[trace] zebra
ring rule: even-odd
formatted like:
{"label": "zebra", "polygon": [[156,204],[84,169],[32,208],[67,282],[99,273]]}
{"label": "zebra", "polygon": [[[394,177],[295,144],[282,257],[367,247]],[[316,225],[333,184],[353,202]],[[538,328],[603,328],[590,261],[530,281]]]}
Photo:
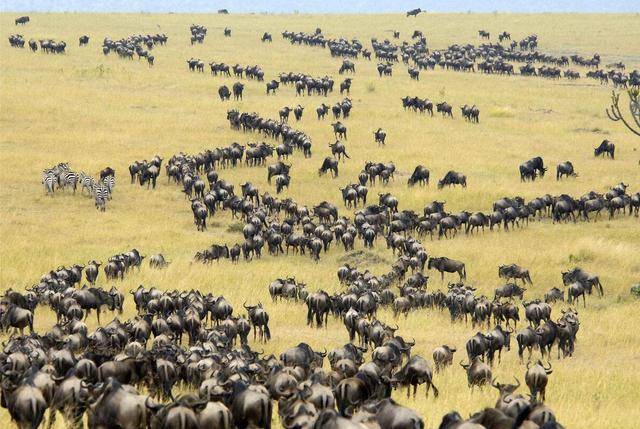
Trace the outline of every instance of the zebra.
{"label": "zebra", "polygon": [[99,184],[94,184],[93,193],[95,200],[95,208],[103,212],[106,210],[106,202],[109,196],[108,188],[102,183],[97,183]]}
{"label": "zebra", "polygon": [[85,189],[87,189],[89,194],[89,196],[93,195],[93,190],[95,182],[95,180],[90,176],[83,172],[81,172],[79,176],[79,180],[81,184],[81,194],[83,193]]}
{"label": "zebra", "polygon": [[102,179],[103,186],[104,185],[105,186],[108,192],[108,198],[111,199],[111,195],[115,186],[115,177],[113,176],[107,176]]}
{"label": "zebra", "polygon": [[54,185],[57,180],[56,176],[55,175],[52,170],[44,170],[43,172],[42,183],[44,186],[46,194],[53,194],[55,189]]}
{"label": "zebra", "polygon": [[59,184],[63,189],[70,185],[73,189],[74,195],[77,188],[77,184],[79,180],[79,176],[78,173],[69,170],[65,170],[60,174],[59,179]]}
{"label": "zebra", "polygon": [[70,171],[70,169],[68,163],[59,163],[59,164],[55,166],[50,170],[54,173],[58,183],[59,188],[62,184],[61,183],[61,175],[65,172]]}

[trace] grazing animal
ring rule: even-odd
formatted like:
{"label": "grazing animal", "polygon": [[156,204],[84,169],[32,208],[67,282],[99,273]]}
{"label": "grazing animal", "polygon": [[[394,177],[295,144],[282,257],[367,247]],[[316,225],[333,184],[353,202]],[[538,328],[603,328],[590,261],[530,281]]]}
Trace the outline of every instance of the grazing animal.
{"label": "grazing animal", "polygon": [[598,156],[603,155],[609,156],[612,160],[615,159],[615,144],[606,139],[601,142],[601,143],[598,147],[594,148],[594,156]]}

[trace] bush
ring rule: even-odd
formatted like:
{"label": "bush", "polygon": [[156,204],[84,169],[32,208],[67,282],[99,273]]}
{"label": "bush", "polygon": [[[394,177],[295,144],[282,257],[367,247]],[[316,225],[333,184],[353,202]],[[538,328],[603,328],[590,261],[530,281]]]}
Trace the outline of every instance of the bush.
{"label": "bush", "polygon": [[633,285],[630,290],[631,294],[639,298],[640,298],[640,283]]}

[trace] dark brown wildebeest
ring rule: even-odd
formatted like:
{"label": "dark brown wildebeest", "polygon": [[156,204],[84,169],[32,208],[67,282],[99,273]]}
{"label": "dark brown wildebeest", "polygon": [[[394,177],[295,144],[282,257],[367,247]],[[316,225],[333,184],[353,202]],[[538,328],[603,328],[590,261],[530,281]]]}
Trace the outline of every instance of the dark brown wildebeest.
{"label": "dark brown wildebeest", "polygon": [[154,254],[156,255],[151,255],[149,259],[149,266],[152,268],[164,268],[169,265],[170,262],[165,260],[165,257],[161,254]]}
{"label": "dark brown wildebeest", "polygon": [[241,82],[236,82],[232,87],[233,94],[235,100],[242,100],[243,96],[244,84],[240,83]]}
{"label": "dark brown wildebeest", "polygon": [[431,257],[428,261],[428,269],[435,269],[441,273],[441,280],[444,281],[444,272],[453,273],[458,273],[461,281],[466,280],[466,274],[465,263],[445,257]]}
{"label": "dark brown wildebeest", "polygon": [[595,285],[600,295],[600,296],[604,296],[603,287],[597,275],[593,275],[589,273],[578,267],[574,267],[574,268],[566,272],[562,272],[562,279],[565,286],[571,283],[576,282],[581,283],[590,294],[592,289]]}
{"label": "dark brown wildebeest", "polygon": [[527,283],[532,284],[531,278],[528,270],[521,267],[516,264],[509,264],[507,265],[500,265],[498,271],[499,277],[507,280],[512,279],[516,280],[521,279],[525,284]]}
{"label": "dark brown wildebeest", "polygon": [[578,175],[574,170],[573,164],[569,161],[565,161],[557,165],[557,168],[556,179],[559,180],[564,176],[565,177],[577,177]]}
{"label": "dark brown wildebeest", "polygon": [[452,111],[452,106],[450,105],[446,102],[436,103],[436,111],[441,113],[443,117],[448,116],[452,118],[453,118]]}
{"label": "dark brown wildebeest", "polygon": [[345,158],[350,158],[346,152],[346,148],[344,144],[336,139],[336,142],[331,144],[330,142],[329,146],[330,148],[333,156],[340,160],[341,156],[345,161]]}
{"label": "dark brown wildebeest", "polygon": [[320,176],[324,175],[327,171],[331,170],[332,174],[332,177],[335,178],[338,176],[338,161],[335,159],[330,157],[326,157],[318,171],[318,175]]}
{"label": "dark brown wildebeest", "polygon": [[609,156],[612,160],[615,159],[615,144],[606,139],[601,142],[601,143],[598,147],[594,148],[594,156],[605,155]]}
{"label": "dark brown wildebeest", "polygon": [[29,327],[31,333],[33,333],[33,313],[29,310],[18,306],[10,302],[4,309],[0,317],[0,327],[2,331],[7,331],[10,327],[20,331],[20,335],[23,335],[25,327]]}
{"label": "dark brown wildebeest", "polygon": [[557,301],[563,301],[564,303],[564,291],[563,291],[556,287],[554,287],[544,294],[544,301],[547,303],[553,303]]}
{"label": "dark brown wildebeest", "polygon": [[231,94],[230,90],[229,89],[226,85],[219,86],[218,93],[221,100],[221,101],[230,100]]}
{"label": "dark brown wildebeest", "polygon": [[347,139],[347,129],[345,125],[344,125],[339,121],[331,124],[336,139],[341,138]]}
{"label": "dark brown wildebeest", "polygon": [[481,388],[492,380],[492,372],[490,367],[484,362],[480,356],[476,356],[469,364],[464,364],[461,360],[460,364],[467,372],[468,385],[472,391],[475,386],[477,386]]}
{"label": "dark brown wildebeest", "polygon": [[461,107],[461,112],[466,121],[478,123],[479,121],[479,110],[476,106],[475,104],[471,106],[466,105],[462,106]]}
{"label": "dark brown wildebeest", "polygon": [[527,371],[525,375],[525,381],[530,390],[532,399],[534,401],[536,400],[539,393],[541,402],[545,402],[545,394],[548,381],[548,375],[552,373],[551,365],[545,368],[539,359],[536,364],[531,367],[529,362],[527,365]]}
{"label": "dark brown wildebeest", "polygon": [[457,350],[447,345],[443,345],[433,350],[433,356],[435,367],[436,372],[443,368],[452,364],[453,359],[453,355]]}
{"label": "dark brown wildebeest", "polygon": [[444,186],[461,185],[463,188],[466,187],[466,177],[464,174],[451,170],[446,173],[446,174],[438,183],[438,189],[442,189]]}
{"label": "dark brown wildebeest", "polygon": [[[375,411],[375,423],[377,427],[398,429],[411,428],[424,428],[424,423],[421,417],[413,410],[398,404],[390,398],[386,398],[381,401],[376,403],[375,406],[369,407],[370,411]],[[339,426],[346,428],[349,426]],[[369,427],[367,424],[367,426],[361,425],[365,427]],[[329,426],[321,426],[325,427]]]}
{"label": "dark brown wildebeest", "polygon": [[422,9],[420,8],[415,8],[417,9],[413,9],[406,12],[406,17],[410,17],[411,16],[415,17],[422,12]]}
{"label": "dark brown wildebeest", "polygon": [[439,394],[437,387],[432,382],[433,375],[431,367],[427,360],[420,356],[412,356],[406,364],[395,374],[391,381],[407,387],[407,398],[410,397],[411,386],[413,386],[413,395],[415,398],[417,391],[418,384],[426,384],[426,397],[428,397],[429,389],[432,389],[435,397],[437,398]]}
{"label": "dark brown wildebeest", "polygon": [[408,186],[411,187],[418,183],[422,186],[423,185],[429,185],[429,179],[430,173],[428,169],[422,165],[418,165],[414,170],[414,171],[408,180]]}
{"label": "dark brown wildebeest", "polygon": [[377,130],[373,132],[375,141],[379,145],[385,145],[386,136],[386,132],[381,128],[378,128]]}

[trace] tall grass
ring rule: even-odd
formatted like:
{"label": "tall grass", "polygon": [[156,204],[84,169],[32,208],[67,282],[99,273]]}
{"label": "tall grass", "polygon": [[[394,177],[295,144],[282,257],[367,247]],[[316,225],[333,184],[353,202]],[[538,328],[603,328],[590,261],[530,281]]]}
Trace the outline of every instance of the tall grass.
{"label": "tall grass", "polygon": [[[216,92],[219,85],[232,85],[236,79],[187,72],[185,59],[193,57],[236,64],[261,64],[269,80],[284,70],[337,77],[340,60],[331,58],[326,49],[292,46],[278,37],[282,30],[311,31],[320,26],[328,37],[357,37],[368,45],[370,37],[389,38],[388,28],[399,29],[405,39],[417,28],[426,32],[431,48],[443,48],[452,43],[478,43],[475,32],[481,27],[495,34],[505,29],[517,37],[538,33],[541,50],[558,54],[599,52],[605,63],[623,60],[629,69],[640,66],[639,28],[632,15],[423,15],[411,20],[398,16],[275,15],[33,15],[27,27],[13,28],[13,15],[0,14],[3,36],[18,30],[27,39],[49,37],[68,41],[68,54],[56,56],[9,48],[7,43],[0,44],[0,159],[0,289],[21,289],[36,282],[41,274],[60,265],[99,259],[137,246],[146,255],[161,252],[173,263],[164,271],[152,271],[146,266],[115,285],[126,292],[140,284],[168,289],[193,289],[225,295],[239,310],[243,302],[263,301],[270,315],[273,340],[263,348],[270,354],[301,342],[330,349],[348,341],[344,328],[334,319],[321,331],[304,327],[304,308],[298,303],[271,303],[265,286],[276,277],[294,275],[311,289],[340,290],[334,271],[347,259],[378,274],[387,271],[394,258],[380,239],[373,251],[348,255],[334,247],[317,264],[302,256],[272,257],[233,266],[225,261],[207,266],[191,263],[194,253],[214,242],[231,244],[241,239],[237,225],[225,211],[217,213],[207,232],[196,232],[185,196],[162,175],[157,190],[149,191],[129,184],[127,164],[159,154],[166,159],[178,151],[193,153],[237,141],[244,144],[264,137],[229,130],[225,111],[233,107],[275,118],[281,106],[305,105],[305,117],[295,126],[310,134],[314,143],[312,159],[292,156],[292,186],[283,194],[309,206],[322,200],[339,201],[338,187],[356,178],[365,161],[395,162],[399,170],[390,186],[370,188],[370,199],[387,190],[398,197],[402,208],[418,210],[433,199],[446,200],[448,210],[489,210],[492,201],[507,195],[579,194],[625,181],[636,192],[640,183],[638,141],[603,114],[611,89],[583,79],[575,83],[519,77],[500,77],[437,71],[422,73],[419,82],[411,81],[403,65],[395,65],[393,78],[378,78],[374,62],[358,59],[351,94],[354,104],[351,118],[344,121],[350,131],[346,147],[352,159],[340,164],[340,178],[318,177],[316,172],[334,137],[328,121],[317,121],[313,112],[318,104],[342,99],[336,91],[328,97],[296,97],[293,88],[282,87],[276,96],[265,96],[264,84],[248,81],[244,101],[220,103]],[[640,417],[636,401],[640,391],[640,377],[634,367],[640,352],[637,334],[637,302],[628,291],[640,276],[640,231],[637,218],[621,217],[614,220],[560,225],[534,221],[526,229],[423,242],[431,255],[444,255],[465,261],[471,284],[492,298],[499,264],[515,262],[530,269],[534,283],[526,297],[540,297],[549,288],[560,285],[560,271],[576,264],[601,276],[606,294],[604,298],[589,297],[586,309],[578,308],[581,324],[575,356],[565,360],[551,359],[554,369],[547,394],[548,404],[568,427],[631,428]],[[401,391],[393,397],[423,414],[428,428],[437,427],[441,415],[455,409],[464,415],[495,402],[496,392],[490,389],[470,394],[463,370],[458,365],[434,377],[442,396],[407,400]],[[94,175],[107,165],[116,169],[118,184],[105,214],[97,212],[88,198],[61,192],[46,197],[40,184],[41,169],[62,161]],[[421,310],[397,321],[403,336],[416,338],[415,353],[429,358],[434,347],[446,343],[464,351],[464,343],[475,331],[461,323],[451,324],[445,312]],[[101,38],[157,32],[169,34],[169,45],[155,49],[156,67],[100,53]],[[551,174],[534,183],[520,183],[516,165],[540,154],[552,170],[559,161],[572,160],[579,178],[556,182]],[[406,188],[406,179],[417,164],[426,164],[435,180],[451,168],[467,174],[467,189]],[[399,98],[406,95],[445,99],[456,108],[454,120],[403,112]],[[265,169],[244,167],[220,171],[220,176],[237,184],[250,180],[263,191],[276,192],[267,184]],[[512,349],[493,370],[500,380],[523,377],[525,369]],[[604,138],[596,128],[617,144],[616,161],[594,159],[592,148]],[[209,33],[203,45],[189,46],[188,27],[192,22],[208,26]],[[463,122],[457,106],[475,103],[481,110],[479,126]],[[36,329],[47,330],[56,320],[48,309],[36,310]],[[388,132],[386,147],[377,148],[371,133],[380,126]],[[92,37],[88,48],[77,48],[77,38],[83,33]],[[261,44],[258,37],[266,30],[274,34],[273,44]],[[445,287],[434,274],[428,288]],[[234,37],[222,38],[223,27],[232,27]],[[384,310],[379,317],[392,322],[392,315]],[[0,410],[0,421],[9,422],[5,409]],[[134,315],[128,300],[125,317]],[[555,305],[554,316],[564,307]]]}

